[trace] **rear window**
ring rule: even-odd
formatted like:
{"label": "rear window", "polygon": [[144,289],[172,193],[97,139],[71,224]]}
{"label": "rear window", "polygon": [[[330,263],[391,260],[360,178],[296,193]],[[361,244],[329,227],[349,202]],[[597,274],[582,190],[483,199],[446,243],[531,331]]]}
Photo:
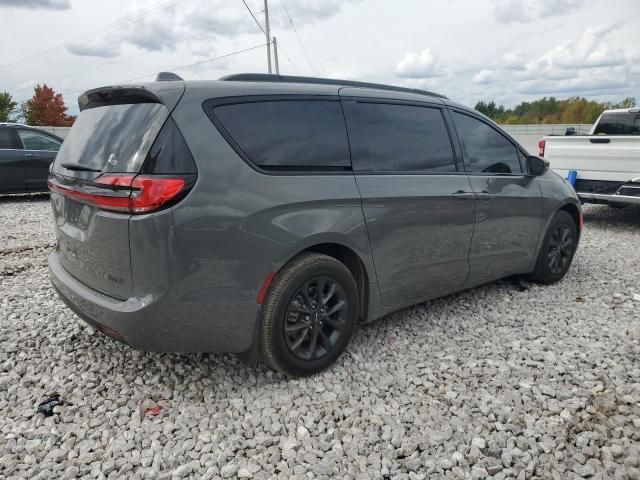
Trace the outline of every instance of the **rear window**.
{"label": "rear window", "polygon": [[397,104],[354,102],[346,102],[345,107],[349,128],[352,152],[353,167],[355,171],[386,172],[446,173],[456,171],[453,151],[447,129],[440,109]]}
{"label": "rear window", "polygon": [[106,172],[139,172],[149,150],[168,114],[167,110],[162,104],[152,103],[139,103],[137,104],[123,104],[104,106],[83,110],[66,137],[58,153],[55,164],[57,169],[62,169],[61,164],[71,164]]}
{"label": "rear window", "polygon": [[594,131],[595,135],[601,134],[612,135],[640,135],[640,113],[613,113],[611,114],[603,114]]}
{"label": "rear window", "polygon": [[350,169],[350,159],[346,128],[342,111],[339,101],[317,100],[272,100],[216,106],[212,112],[228,135],[245,156],[253,163],[260,167],[273,170],[320,169]]}

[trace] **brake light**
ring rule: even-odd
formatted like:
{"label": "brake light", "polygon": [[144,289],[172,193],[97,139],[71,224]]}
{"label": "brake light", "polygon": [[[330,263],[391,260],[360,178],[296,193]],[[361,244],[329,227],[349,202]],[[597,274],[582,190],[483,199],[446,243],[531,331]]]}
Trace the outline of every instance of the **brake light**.
{"label": "brake light", "polygon": [[540,140],[538,144],[539,150],[538,154],[540,157],[544,157],[545,153],[545,149],[546,141],[544,140]]}
{"label": "brake light", "polygon": [[63,195],[108,211],[125,212],[133,214],[149,213],[159,209],[185,191],[187,186],[187,178],[150,175],[122,174],[104,174],[90,183],[79,185],[67,186],[56,181],[54,176],[50,178],[48,184],[50,190]]}
{"label": "brake light", "polygon": [[131,206],[131,213],[147,213],[158,209],[178,195],[183,189],[186,181],[182,178],[169,178],[150,176],[138,176],[133,179],[132,185]]}

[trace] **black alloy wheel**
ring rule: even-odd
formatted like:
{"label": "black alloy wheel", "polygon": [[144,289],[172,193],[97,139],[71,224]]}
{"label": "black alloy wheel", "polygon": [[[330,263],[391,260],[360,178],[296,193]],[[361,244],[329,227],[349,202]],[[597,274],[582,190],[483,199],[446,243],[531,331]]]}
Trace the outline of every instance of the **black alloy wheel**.
{"label": "black alloy wheel", "polygon": [[329,277],[323,276],[313,278],[305,282],[299,287],[289,303],[286,312],[284,325],[285,342],[291,353],[297,358],[304,360],[315,360],[321,358],[333,349],[337,343],[345,327],[349,306],[345,291],[338,281]]}
{"label": "black alloy wheel", "polygon": [[574,242],[573,233],[568,224],[561,223],[554,229],[548,242],[547,261],[547,265],[551,273],[555,275],[563,273],[567,269],[572,258],[575,247]]}

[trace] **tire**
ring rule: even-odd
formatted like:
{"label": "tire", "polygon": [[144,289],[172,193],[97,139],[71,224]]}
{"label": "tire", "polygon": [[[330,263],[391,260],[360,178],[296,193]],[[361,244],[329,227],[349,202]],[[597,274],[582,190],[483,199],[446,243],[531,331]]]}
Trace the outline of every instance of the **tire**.
{"label": "tire", "polygon": [[[323,370],[333,363],[347,347],[354,330],[358,316],[359,296],[355,280],[345,265],[330,256],[313,253],[303,253],[286,264],[271,283],[262,307],[262,320],[259,345],[261,359],[271,367],[289,376],[308,376]],[[317,297],[320,287],[323,293],[322,298]]]}
{"label": "tire", "polygon": [[578,238],[577,231],[577,227],[571,215],[564,211],[558,211],[552,220],[545,235],[543,243],[539,252],[534,271],[528,277],[533,281],[545,284],[552,284],[558,282],[565,276],[572,262],[577,246]]}

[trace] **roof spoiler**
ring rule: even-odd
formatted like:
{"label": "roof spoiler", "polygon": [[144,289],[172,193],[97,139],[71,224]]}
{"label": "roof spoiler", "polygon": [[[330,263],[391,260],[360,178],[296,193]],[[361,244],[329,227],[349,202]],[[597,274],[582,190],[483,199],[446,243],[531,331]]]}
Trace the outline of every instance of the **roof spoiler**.
{"label": "roof spoiler", "polygon": [[110,105],[144,103],[163,103],[160,98],[148,90],[142,87],[118,86],[108,86],[90,90],[81,95],[78,99],[78,103],[80,111],[93,108]]}

